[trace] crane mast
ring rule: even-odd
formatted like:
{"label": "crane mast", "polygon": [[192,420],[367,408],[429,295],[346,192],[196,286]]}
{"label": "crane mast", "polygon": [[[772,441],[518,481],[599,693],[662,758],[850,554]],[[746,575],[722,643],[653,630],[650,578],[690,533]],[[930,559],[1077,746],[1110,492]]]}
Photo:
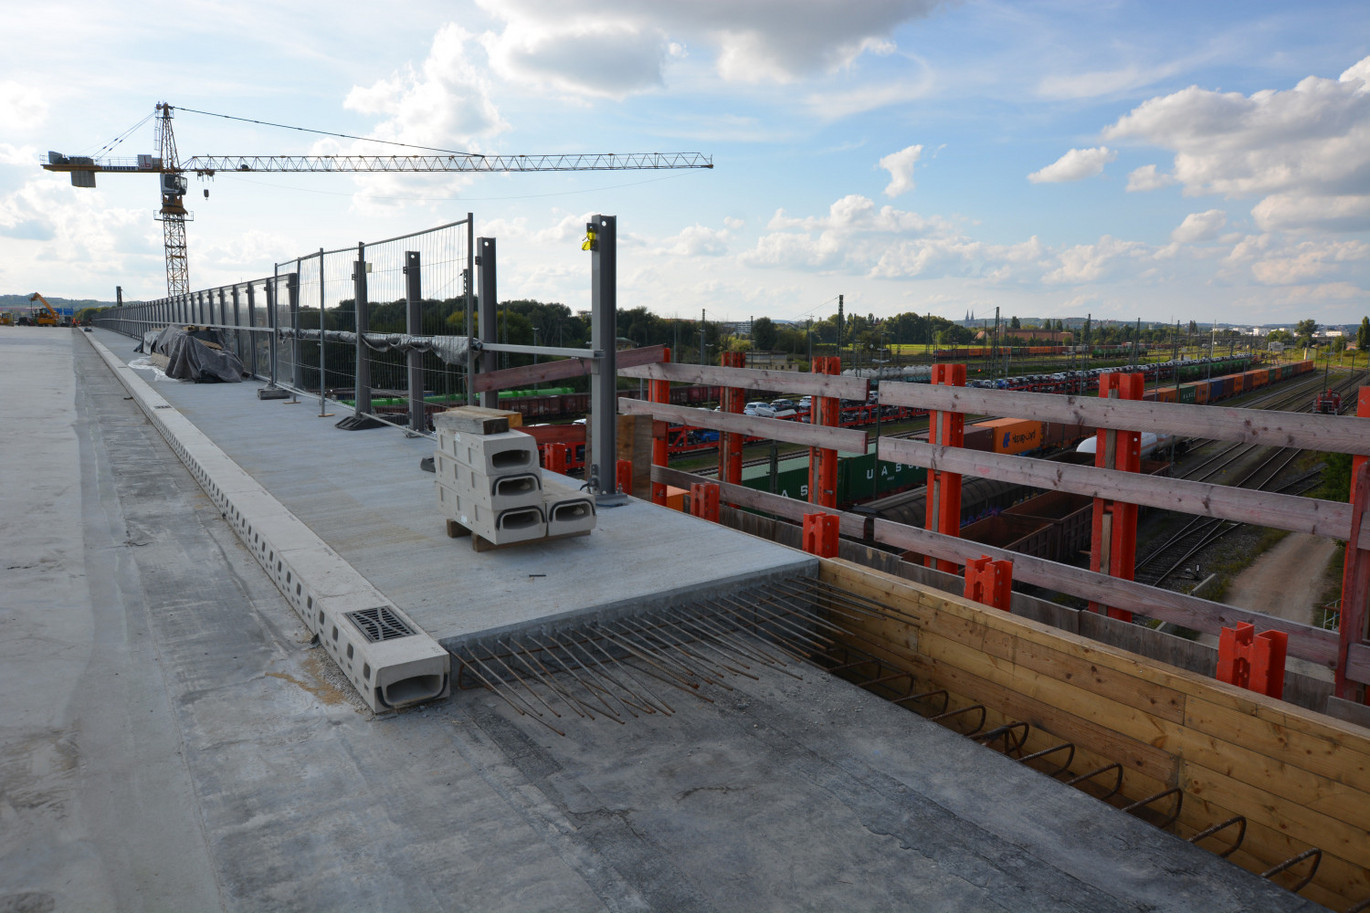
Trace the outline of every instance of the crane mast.
{"label": "crane mast", "polygon": [[194,218],[184,205],[189,173],[212,178],[217,172],[338,173],[396,172],[413,173],[460,172],[467,173],[649,170],[714,168],[710,157],[697,153],[596,153],[533,155],[491,155],[446,153],[421,155],[258,156],[254,155],[198,156],[179,161],[172,125],[173,107],[161,101],[156,106],[156,143],[160,155],[138,155],[136,159],[97,159],[50,152],[44,170],[70,174],[73,186],[94,188],[96,173],[156,173],[160,178],[161,206],[155,216],[163,225],[168,295],[174,296],[189,293],[186,222]]}

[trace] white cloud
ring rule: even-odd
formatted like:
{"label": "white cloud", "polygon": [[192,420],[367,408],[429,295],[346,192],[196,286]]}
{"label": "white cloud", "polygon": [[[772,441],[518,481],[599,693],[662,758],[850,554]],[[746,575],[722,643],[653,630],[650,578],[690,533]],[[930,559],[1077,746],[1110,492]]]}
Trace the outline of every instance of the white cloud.
{"label": "white cloud", "polygon": [[1126,188],[1127,192],[1143,192],[1158,189],[1179,183],[1173,175],[1158,173],[1156,164],[1149,164],[1133,170],[1129,175],[1128,183]]}
{"label": "white cloud", "polygon": [[672,239],[666,239],[665,246],[669,253],[679,256],[705,256],[716,257],[725,255],[728,251],[728,242],[730,235],[728,230],[718,230],[697,224],[685,228]]}
{"label": "white cloud", "polygon": [[1211,209],[1204,212],[1189,214],[1184,220],[1171,234],[1171,239],[1178,243],[1195,243],[1215,239],[1226,224],[1226,215],[1222,210]]}
{"label": "white cloud", "polygon": [[1370,73],[1370,58],[1365,58],[1334,79],[1309,76],[1289,90],[1264,90],[1248,96],[1204,90],[1195,86],[1146,101],[1103,131],[1105,139],[1141,141],[1174,151],[1173,175],[1189,195],[1220,194],[1231,198],[1261,196],[1255,215],[1264,229],[1317,227],[1332,230],[1370,229]]}
{"label": "white cloud", "polygon": [[28,146],[17,146],[7,143],[0,143],[0,165],[7,165],[30,166],[38,162],[38,151],[36,147]]}
{"label": "white cloud", "polygon": [[1140,242],[1126,241],[1105,234],[1096,244],[1077,245],[1061,252],[1059,259],[1060,266],[1043,277],[1046,282],[1073,284],[1098,282],[1123,270],[1132,262],[1138,261],[1150,254],[1148,247]]}
{"label": "white cloud", "polygon": [[0,84],[0,123],[4,124],[7,132],[13,133],[29,131],[40,126],[46,121],[48,106],[38,89],[9,80],[2,80]]}
{"label": "white cloud", "polygon": [[471,55],[476,46],[470,35],[456,25],[446,25],[435,36],[428,56],[418,70],[406,69],[368,86],[354,86],[343,103],[346,108],[368,115],[382,115],[386,118],[371,132],[377,137],[411,144],[462,150],[473,148],[478,138],[493,136],[506,128],[492,99],[487,81]]}
{"label": "white cloud", "polygon": [[662,85],[667,61],[689,58],[708,60],[724,81],[788,83],[809,74],[835,71],[850,65],[863,54],[886,55],[896,50],[888,34],[901,22],[929,15],[939,0],[809,0],[805,2],[712,0],[665,4],[650,0],[603,0],[593,5],[568,6],[563,0],[477,0],[482,9],[501,24],[485,41],[492,62],[505,78],[615,97]]}
{"label": "white cloud", "polygon": [[889,154],[879,160],[879,166],[890,172],[891,180],[884,190],[885,195],[892,198],[913,190],[915,186],[913,175],[914,167],[921,156],[924,147],[920,144],[909,146],[897,152]]}
{"label": "white cloud", "polygon": [[1323,241],[1307,241],[1288,247],[1269,250],[1250,261],[1251,274],[1257,281],[1267,285],[1319,284],[1327,280],[1342,279],[1350,272],[1364,269],[1364,265],[1370,260],[1370,245],[1360,241],[1327,242]]}
{"label": "white cloud", "polygon": [[1104,146],[1086,149],[1071,149],[1054,163],[1028,175],[1028,179],[1034,183],[1050,183],[1075,181],[1098,175],[1103,171],[1105,165],[1116,158],[1117,152]]}

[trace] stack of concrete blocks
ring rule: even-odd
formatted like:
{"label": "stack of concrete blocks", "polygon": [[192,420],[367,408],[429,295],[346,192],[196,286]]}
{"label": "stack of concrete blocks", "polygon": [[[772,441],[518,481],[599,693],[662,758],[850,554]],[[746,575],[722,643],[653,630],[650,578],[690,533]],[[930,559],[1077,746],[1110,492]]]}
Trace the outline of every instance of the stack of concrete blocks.
{"label": "stack of concrete blocks", "polygon": [[557,484],[544,487],[535,439],[524,433],[510,430],[508,416],[496,410],[468,406],[452,409],[434,416],[439,443],[434,456],[438,502],[448,521],[448,535],[472,534],[474,547],[500,546],[589,533],[595,526],[594,500],[574,489]]}

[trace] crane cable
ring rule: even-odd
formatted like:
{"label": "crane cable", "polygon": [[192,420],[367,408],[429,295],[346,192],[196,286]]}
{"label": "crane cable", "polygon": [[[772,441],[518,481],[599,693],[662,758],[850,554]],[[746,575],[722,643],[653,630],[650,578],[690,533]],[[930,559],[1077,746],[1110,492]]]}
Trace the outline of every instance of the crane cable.
{"label": "crane cable", "polygon": [[156,115],[154,111],[117,136],[113,139],[106,143],[93,153],[92,157],[99,157],[104,154],[111,151]]}
{"label": "crane cable", "polygon": [[452,150],[435,147],[431,147],[369,137],[364,137],[334,132],[281,124],[181,107],[174,110],[260,125],[339,138],[378,143],[420,150],[474,158],[486,158],[483,154]]}

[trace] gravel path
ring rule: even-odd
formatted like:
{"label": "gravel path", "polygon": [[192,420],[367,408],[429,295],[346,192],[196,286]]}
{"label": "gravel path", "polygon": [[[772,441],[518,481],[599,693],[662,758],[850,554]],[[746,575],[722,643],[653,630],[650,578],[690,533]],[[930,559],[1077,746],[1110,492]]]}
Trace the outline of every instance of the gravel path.
{"label": "gravel path", "polygon": [[1284,618],[1311,625],[1318,600],[1326,585],[1326,568],[1337,547],[1335,540],[1301,533],[1291,533],[1257,559],[1230,584],[1224,601],[1230,605]]}

